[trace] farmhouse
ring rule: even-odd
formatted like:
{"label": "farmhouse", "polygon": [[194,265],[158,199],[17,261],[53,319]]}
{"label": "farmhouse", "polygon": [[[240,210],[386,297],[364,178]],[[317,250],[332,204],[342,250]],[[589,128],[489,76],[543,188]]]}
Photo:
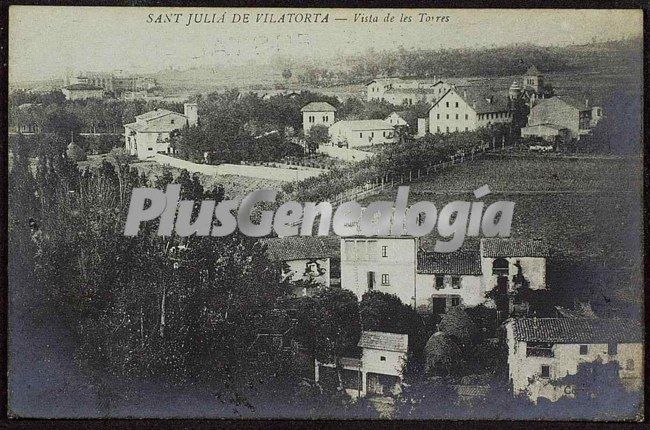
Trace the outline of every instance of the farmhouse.
{"label": "farmhouse", "polygon": [[571,318],[521,318],[507,321],[506,327],[508,354],[509,380],[514,394],[526,393],[535,403],[541,397],[555,401],[566,395],[573,396],[575,387],[555,383],[558,379],[577,373],[579,364],[592,362],[599,360],[605,363],[615,361],[620,365],[619,375],[623,383],[631,389],[638,389],[643,386],[643,337],[641,325],[636,321],[623,319]]}
{"label": "farmhouse", "polygon": [[[408,335],[392,333],[369,331],[363,331],[358,344],[362,351],[360,359],[343,357],[339,359],[342,370],[343,384],[347,394],[353,397],[378,396],[392,396],[400,393],[404,366],[406,364],[408,347]],[[334,363],[322,363],[315,361],[315,381],[319,382],[328,377],[333,379],[336,371]]]}
{"label": "farmhouse", "polygon": [[306,135],[312,127],[316,125],[322,125],[329,128],[333,123],[334,125],[336,108],[327,102],[311,102],[303,107],[301,110],[303,118],[303,130]]}
{"label": "farmhouse", "polygon": [[78,84],[72,84],[62,88],[62,91],[67,100],[75,101],[74,100],[102,99],[104,95],[104,91],[102,87],[86,84],[80,83]]}
{"label": "farmhouse", "polygon": [[545,138],[554,138],[557,136],[566,136],[573,139],[580,139],[580,137],[590,133],[591,129],[597,121],[593,120],[592,112],[599,119],[602,115],[602,109],[599,107],[590,107],[588,100],[581,102],[577,101],[565,96],[555,96],[548,99],[541,100],[531,108],[528,118],[527,127],[522,128],[521,135],[524,137],[537,136]]}
{"label": "farmhouse", "polygon": [[475,306],[485,302],[485,290],[483,285],[480,255],[478,251],[471,251],[461,250],[450,253],[438,253],[419,250],[417,257],[417,265],[416,282],[417,298],[416,305],[418,310],[426,312],[430,310],[438,314],[445,313],[449,308],[460,305]]}
{"label": "farmhouse", "polygon": [[195,126],[198,121],[197,104],[193,103],[186,103],[184,106],[184,114],[182,114],[164,109],[156,109],[135,117],[136,121],[133,123],[125,124],[125,140],[126,148],[130,154],[135,155],[140,159],[145,159],[153,156],[158,153],[173,154],[173,149],[170,145],[170,141],[171,133],[186,126]]}
{"label": "farmhouse", "polygon": [[468,131],[472,131],[482,127],[488,127],[492,125],[501,123],[508,124],[512,122],[512,111],[510,102],[506,97],[473,87],[451,87],[431,108],[429,112],[429,132],[434,133],[446,133]]}
{"label": "farmhouse", "polygon": [[346,121],[339,121],[330,126],[329,133],[333,145],[344,146],[350,148],[362,146],[371,146],[376,144],[393,143],[395,142],[394,126],[384,120],[348,120]]}
{"label": "farmhouse", "polygon": [[309,283],[315,287],[330,287],[332,280],[332,272],[338,277],[338,250],[332,248],[328,242],[327,237],[301,236],[287,236],[289,237],[267,239],[262,242],[266,245],[266,253],[270,260],[286,264],[282,274],[283,280],[288,280],[295,285],[293,296],[302,297],[311,295],[315,290],[305,284]]}
{"label": "farmhouse", "polygon": [[396,295],[404,303],[412,306],[420,312],[444,313],[451,307],[462,305],[471,307],[481,304],[492,306],[496,304],[486,298],[486,293],[497,287],[506,293],[516,292],[519,288],[542,289],[546,288],[546,260],[549,251],[547,245],[539,240],[495,238],[482,238],[478,250],[460,250],[449,253],[430,252],[420,247],[419,239],[412,237],[377,236],[373,237],[349,237],[341,239],[341,287],[352,291],[360,300],[365,292],[373,290]]}

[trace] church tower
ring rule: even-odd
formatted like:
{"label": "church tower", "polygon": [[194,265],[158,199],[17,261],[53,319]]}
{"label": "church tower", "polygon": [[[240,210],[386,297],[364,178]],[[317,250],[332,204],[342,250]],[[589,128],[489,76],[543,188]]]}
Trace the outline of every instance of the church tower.
{"label": "church tower", "polygon": [[524,87],[531,87],[535,92],[539,92],[543,85],[543,76],[534,65],[528,69],[524,78]]}

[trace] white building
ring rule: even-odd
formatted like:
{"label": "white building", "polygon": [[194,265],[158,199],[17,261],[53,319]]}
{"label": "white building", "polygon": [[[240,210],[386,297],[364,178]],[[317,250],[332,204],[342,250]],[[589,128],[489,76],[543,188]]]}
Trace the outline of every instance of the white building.
{"label": "white building", "polygon": [[[363,331],[358,345],[362,350],[361,359],[343,357],[339,360],[342,367],[343,381],[346,392],[352,397],[379,396],[385,396],[398,395],[401,391],[401,385],[405,366],[407,361],[408,341],[408,335],[382,332]],[[327,372],[331,373],[336,371],[334,363],[322,363],[315,361],[315,382],[321,381]]]}
{"label": "white building", "polygon": [[394,128],[389,122],[381,120],[348,120],[346,121],[339,121],[330,126],[329,131],[330,138],[333,145],[351,148],[363,146],[370,146],[378,144],[392,143],[396,142]]}
{"label": "white building", "polygon": [[535,402],[541,397],[554,401],[566,395],[570,396],[574,394],[575,387],[561,385],[554,382],[568,375],[576,374],[580,363],[593,362],[599,358],[604,364],[615,360],[620,366],[619,375],[624,385],[632,389],[640,389],[643,385],[643,339],[642,328],[639,322],[625,319],[547,318],[520,318],[509,320],[506,326],[508,353],[509,379],[514,394],[524,393]]}
{"label": "white building", "polygon": [[[416,136],[420,135],[420,128],[417,113],[413,111],[394,111],[384,120],[395,128],[395,130],[409,135]],[[426,132],[427,131],[423,131],[422,135]]]}
{"label": "white building", "polygon": [[497,124],[508,124],[512,122],[513,115],[509,99],[505,96],[483,91],[475,87],[452,87],[431,107],[429,114],[429,132],[434,133],[444,133],[472,131],[482,127],[487,127]]}
{"label": "white building", "polygon": [[124,124],[126,149],[133,155],[137,155],[138,159],[145,159],[153,156],[158,153],[172,154],[174,149],[170,147],[170,136],[173,131],[179,130],[186,126],[195,126],[198,121],[197,103],[186,103],[184,106],[184,114],[182,114],[164,109],[158,109],[136,116],[136,120],[134,123]]}
{"label": "white building", "polygon": [[[262,242],[267,246],[266,253],[271,261],[278,261],[286,264],[282,276],[293,283],[297,281],[313,281],[314,286],[331,287],[332,261],[337,259],[337,252],[329,245],[327,238],[314,236],[290,236],[288,237],[267,239]],[[296,297],[310,296],[313,292],[309,290],[304,286],[295,286],[293,293]]]}
{"label": "white building", "polygon": [[602,108],[590,106],[588,98],[581,102],[565,96],[556,96],[540,100],[530,109],[527,126],[521,129],[521,137],[528,137],[536,136],[548,139],[553,139],[557,136],[565,136],[577,139],[588,134],[602,116]]}
{"label": "white building", "polygon": [[[429,252],[419,247],[419,240],[412,237],[383,237],[350,237],[341,239],[341,287],[353,291],[360,301],[365,292],[373,290],[396,295],[404,303],[415,307],[418,311],[442,313],[451,307],[461,305],[473,307],[482,303],[492,307],[496,304],[486,298],[486,293],[499,286],[505,294],[514,292],[524,286],[533,289],[542,289],[546,287],[546,261],[549,252],[546,244],[539,240],[532,240],[501,238],[482,238],[479,250],[461,250],[450,253]],[[504,309],[509,309],[507,301]]]}
{"label": "white building", "polygon": [[104,95],[104,89],[100,87],[87,84],[79,83],[77,84],[72,84],[62,88],[62,91],[67,100],[75,101],[74,100],[102,99]]}
{"label": "white building", "polygon": [[341,239],[341,287],[354,292],[360,301],[365,292],[374,290],[395,295],[405,304],[414,305],[416,297],[416,285],[415,281],[416,271],[416,239],[412,237],[350,237]]}
{"label": "white building", "polygon": [[416,297],[416,309],[425,312],[431,310],[436,314],[445,313],[449,308],[461,305],[468,306],[475,306],[481,304],[485,301],[485,288],[482,275],[480,253],[476,251],[461,250],[450,253],[438,253],[421,250],[417,254]]}
{"label": "white building", "polygon": [[312,127],[316,125],[322,125],[328,128],[335,122],[335,116],[336,108],[327,102],[311,102],[303,107],[301,110],[303,118],[303,131],[306,135]]}

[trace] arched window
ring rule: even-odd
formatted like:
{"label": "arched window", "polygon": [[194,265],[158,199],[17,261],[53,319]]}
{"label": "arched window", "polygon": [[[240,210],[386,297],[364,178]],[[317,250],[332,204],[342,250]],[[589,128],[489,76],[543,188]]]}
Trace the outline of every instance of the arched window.
{"label": "arched window", "polygon": [[502,276],[507,276],[509,273],[509,264],[507,260],[503,258],[498,258],[493,261],[492,272],[493,275]]}

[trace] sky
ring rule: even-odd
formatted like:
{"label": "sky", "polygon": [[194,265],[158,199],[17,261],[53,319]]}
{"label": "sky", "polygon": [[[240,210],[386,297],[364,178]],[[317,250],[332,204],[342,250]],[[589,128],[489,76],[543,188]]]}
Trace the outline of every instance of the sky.
{"label": "sky", "polygon": [[[640,10],[584,10],[412,9],[293,9],[175,8],[11,6],[9,16],[9,81],[15,82],[62,77],[66,72],[123,70],[138,73],[148,73],[171,67],[182,68],[205,65],[258,63],[262,66],[279,57],[299,60],[329,58],[366,51],[371,48],[378,51],[396,49],[400,47],[425,49],[502,46],[517,43],[531,43],[543,46],[577,44],[593,41],[615,40],[642,35],[642,14]],[[281,13],[329,13],[329,23],[256,23],[257,14],[273,13],[277,21]],[[189,14],[202,14],[219,17],[225,13],[225,22],[187,24]],[[376,16],[379,22],[354,22],[354,13]],[[159,14],[183,14],[177,18],[170,15],[172,22],[155,23]],[[250,13],[249,23],[233,23],[236,14]],[[420,12],[434,18],[428,22],[420,22]],[[411,22],[399,22],[402,13],[411,18]],[[394,22],[383,22],[388,13],[395,18]]]}

